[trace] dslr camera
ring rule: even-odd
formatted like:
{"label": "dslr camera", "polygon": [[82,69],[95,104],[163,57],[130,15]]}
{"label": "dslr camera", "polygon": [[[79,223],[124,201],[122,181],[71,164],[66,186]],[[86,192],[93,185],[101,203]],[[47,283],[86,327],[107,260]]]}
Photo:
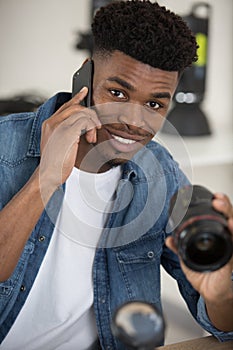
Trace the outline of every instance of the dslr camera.
{"label": "dslr camera", "polygon": [[192,270],[201,272],[208,271],[214,271],[219,269],[227,263],[232,256],[233,250],[233,244],[231,234],[227,226],[227,221],[224,215],[216,211],[212,206],[212,202],[214,195],[205,187],[196,185],[192,186],[191,185],[180,189],[171,199],[170,206],[170,216],[169,223],[171,227],[179,254],[186,265]]}

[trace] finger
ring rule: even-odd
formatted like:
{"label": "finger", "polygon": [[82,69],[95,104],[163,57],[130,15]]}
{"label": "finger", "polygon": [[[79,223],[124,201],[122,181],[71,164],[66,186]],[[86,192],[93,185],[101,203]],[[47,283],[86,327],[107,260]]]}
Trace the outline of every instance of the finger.
{"label": "finger", "polygon": [[96,128],[94,128],[86,132],[85,137],[88,143],[96,143],[97,141],[97,137]]}
{"label": "finger", "polygon": [[80,104],[86,96],[88,92],[88,89],[85,85],[78,93],[73,96],[73,97],[70,101],[75,103]]}
{"label": "finger", "polygon": [[230,218],[228,221],[228,225],[229,229],[233,235],[233,218]]}
{"label": "finger", "polygon": [[[96,113],[93,109],[89,108],[86,108],[80,105],[76,104],[72,104],[57,115],[54,115],[44,122],[44,123],[48,125],[51,130],[52,130],[59,126],[60,124],[65,123],[64,125],[66,126],[70,125],[71,127],[75,122],[82,118],[81,123],[82,127],[83,127],[82,131],[79,135],[83,134],[94,128],[101,128],[101,123]],[[85,123],[85,118],[86,120],[86,126]]]}
{"label": "finger", "polygon": [[171,236],[170,236],[166,238],[165,242],[166,246],[176,254],[178,253],[174,240],[175,239]]}
{"label": "finger", "polygon": [[224,194],[220,193],[216,193],[212,202],[213,208],[222,213],[228,218],[233,217],[233,207],[230,201],[229,197]]}
{"label": "finger", "polygon": [[165,242],[166,246],[174,253],[177,255],[178,255],[179,261],[182,269],[185,274],[191,271],[193,274],[193,271],[187,267],[178,253],[177,247],[176,247],[174,239],[172,236],[171,236],[167,237],[167,238]]}
{"label": "finger", "polygon": [[89,116],[86,112],[87,111],[82,111],[75,115],[70,116],[70,118],[68,118],[58,125],[60,129],[60,126],[63,130],[63,134],[69,132],[69,129],[78,138],[84,135],[84,133],[88,143],[95,143],[96,141],[96,117],[95,119]]}
{"label": "finger", "polygon": [[83,87],[76,95],[67,102],[62,105],[54,114],[54,116],[61,113],[62,112],[74,104],[79,105],[81,105],[80,104],[86,96],[88,92],[88,88],[87,87]]}
{"label": "finger", "polygon": [[85,137],[88,143],[96,143],[97,141],[97,133],[96,129],[100,129],[102,126],[97,116],[95,114],[93,115],[88,115],[89,119],[90,127],[86,127],[88,128],[82,130],[82,134],[85,134]]}

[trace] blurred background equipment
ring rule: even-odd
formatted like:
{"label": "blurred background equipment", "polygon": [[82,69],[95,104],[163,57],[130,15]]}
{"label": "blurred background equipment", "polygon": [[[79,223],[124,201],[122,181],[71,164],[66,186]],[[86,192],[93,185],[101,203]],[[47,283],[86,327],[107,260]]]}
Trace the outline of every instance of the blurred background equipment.
{"label": "blurred background equipment", "polygon": [[35,111],[39,106],[45,102],[46,98],[46,97],[42,96],[39,94],[26,93],[28,94],[21,94],[10,97],[6,99],[0,99],[0,116],[1,116],[13,113],[30,112]]}
{"label": "blurred background equipment", "polygon": [[[93,50],[93,37],[92,39],[91,29],[86,32],[78,32],[78,40],[76,46],[77,49],[81,50],[85,50],[89,51],[91,56],[92,56]],[[108,4],[112,2],[112,0],[92,0],[91,4],[90,17],[90,23],[92,23],[92,20],[96,12],[100,7],[105,6]]]}
{"label": "blurred background equipment", "polygon": [[113,317],[111,326],[113,334],[129,349],[146,350],[154,350],[156,346],[160,346],[164,340],[165,323],[162,315],[155,306],[149,303],[140,301],[130,301],[120,306],[116,311]]}
{"label": "blurred background equipment", "polygon": [[180,135],[187,136],[195,136],[208,135],[211,133],[209,124],[206,115],[201,109],[201,104],[204,99],[206,84],[207,65],[209,56],[207,60],[208,42],[208,29],[210,13],[210,5],[204,2],[194,3],[190,15],[183,17],[195,35],[199,47],[198,52],[198,60],[191,67],[186,69],[182,75],[173,99],[173,106],[167,117],[168,122],[164,124],[162,132],[173,134],[174,132],[174,126]]}

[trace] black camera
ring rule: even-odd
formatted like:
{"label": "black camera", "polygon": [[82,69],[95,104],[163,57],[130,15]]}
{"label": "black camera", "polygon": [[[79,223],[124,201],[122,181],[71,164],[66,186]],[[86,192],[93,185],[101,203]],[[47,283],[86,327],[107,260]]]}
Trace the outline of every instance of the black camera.
{"label": "black camera", "polygon": [[213,195],[209,190],[202,186],[195,185],[182,188],[172,197],[170,205],[170,218],[169,223],[171,227],[179,254],[184,262],[190,269],[201,272],[206,271],[214,271],[225,265],[231,258],[233,251],[233,244],[231,234],[227,226],[227,221],[224,215],[216,211],[212,206]]}

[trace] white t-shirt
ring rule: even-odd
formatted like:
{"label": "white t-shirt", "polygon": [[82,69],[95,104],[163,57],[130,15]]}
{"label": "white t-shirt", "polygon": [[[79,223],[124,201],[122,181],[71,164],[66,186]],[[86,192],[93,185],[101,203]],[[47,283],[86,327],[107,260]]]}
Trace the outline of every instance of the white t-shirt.
{"label": "white t-shirt", "polygon": [[12,350],[22,349],[27,350],[51,350],[55,349],[62,350],[76,349],[81,350],[88,348],[97,338],[97,333],[93,309],[93,299],[92,268],[95,251],[95,246],[100,236],[109,211],[112,206],[112,200],[121,175],[120,166],[103,173],[97,174],[86,173],[74,168],[67,181],[64,199],[48,249],[37,276],[28,297],[15,322],[0,347],[1,349]]}

